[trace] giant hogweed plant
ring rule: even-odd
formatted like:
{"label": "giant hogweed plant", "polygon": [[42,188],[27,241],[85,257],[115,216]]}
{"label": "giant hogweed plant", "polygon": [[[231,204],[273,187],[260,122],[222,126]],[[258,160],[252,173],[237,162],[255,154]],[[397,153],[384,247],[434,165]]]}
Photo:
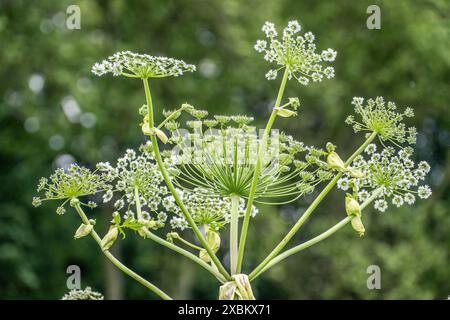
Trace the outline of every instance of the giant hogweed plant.
{"label": "giant hogweed plant", "polygon": [[[338,55],[332,48],[317,52],[314,35],[310,32],[302,33],[298,21],[291,21],[279,35],[273,23],[267,22],[261,27],[266,39],[257,41],[254,47],[273,67],[265,74],[268,80],[282,79],[275,102],[265,128],[259,131],[252,125],[253,118],[241,115],[208,115],[207,111],[198,109],[186,103],[172,110],[164,110],[152,104],[151,83],[165,77],[178,77],[195,70],[195,66],[176,59],[120,51],[92,67],[92,72],[100,77],[106,74],[141,80],[146,103],[139,109],[142,131],[148,140],[137,150],[128,149],[114,164],[99,162],[94,170],[74,164],[67,169],[58,169],[48,178],[40,179],[38,190],[43,196],[33,198],[33,204],[37,206],[45,201],[54,200],[60,202],[57,213],[64,214],[68,206],[72,207],[81,219],[81,224],[75,232],[75,240],[89,235],[96,241],[105,256],[119,269],[163,299],[171,299],[171,296],[120,262],[109,249],[129,232],[134,232],[144,239],[155,242],[199,265],[218,280],[220,299],[254,299],[251,283],[264,272],[288,257],[316,244],[348,225],[360,236],[365,234],[362,211],[370,205],[382,213],[391,205],[399,207],[405,204],[413,205],[417,198],[426,199],[432,194],[430,188],[422,183],[431,167],[425,162],[414,163],[412,146],[416,141],[416,129],[402,122],[413,115],[411,107],[399,112],[394,102],[387,102],[381,97],[365,99],[358,97],[353,98],[355,115],[349,115],[345,122],[366,140],[344,161],[336,150],[336,146],[329,142],[322,148],[307,145],[273,128],[276,121],[285,121],[297,116],[300,101],[297,97],[284,98],[284,90],[289,83],[305,86],[334,77],[334,69],[330,65]],[[250,221],[258,215],[258,204],[284,205],[316,190],[318,194],[286,235],[253,270],[242,270]],[[342,220],[314,238],[285,250],[286,246],[331,190],[336,188],[346,192],[343,196],[346,211]],[[114,207],[109,230],[101,237],[95,229],[96,221],[85,212],[98,207],[95,198]],[[225,266],[218,255],[224,233],[228,233],[229,266]],[[155,123],[154,115],[161,112],[165,118],[160,124]]]}

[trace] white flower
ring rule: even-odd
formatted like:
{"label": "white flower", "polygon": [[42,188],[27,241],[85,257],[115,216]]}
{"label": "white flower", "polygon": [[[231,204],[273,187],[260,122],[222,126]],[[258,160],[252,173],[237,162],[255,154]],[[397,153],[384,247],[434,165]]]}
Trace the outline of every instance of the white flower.
{"label": "white flower", "polygon": [[170,222],[172,228],[174,229],[178,229],[183,230],[189,227],[189,225],[185,218],[181,217],[173,217]]}
{"label": "white flower", "polygon": [[421,161],[418,165],[418,168],[424,172],[425,174],[429,173],[430,169],[430,165],[425,161]]}
{"label": "white flower", "polygon": [[107,190],[105,194],[103,196],[103,202],[106,203],[110,201],[112,199],[113,195],[113,191],[111,190]]}
{"label": "white flower", "polygon": [[347,191],[349,188],[350,187],[348,178],[344,177],[344,178],[339,179],[337,183],[337,187],[342,190],[345,191]]}
{"label": "white flower", "polygon": [[426,199],[430,197],[432,193],[432,192],[429,186],[425,185],[424,186],[420,186],[418,190],[418,196],[422,199]]}
{"label": "white flower", "polygon": [[370,144],[366,147],[365,152],[370,155],[370,154],[374,154],[372,153],[376,152],[377,148],[375,144],[373,143]]}
{"label": "white flower", "polygon": [[267,45],[267,41],[263,40],[257,40],[257,41],[254,47],[256,51],[261,53],[262,52],[266,49]]}
{"label": "white flower", "polygon": [[301,27],[298,21],[294,20],[290,21],[289,20],[287,28],[284,30],[288,30],[293,33],[299,33],[297,32],[301,31]]}
{"label": "white flower", "polygon": [[392,203],[398,207],[402,206],[404,202],[403,197],[402,197],[398,195],[397,195],[393,197],[392,202]]}
{"label": "white flower", "polygon": [[268,22],[265,22],[262,28],[262,30],[266,35],[267,37],[271,38],[277,36],[277,31],[276,31],[274,23],[270,22],[266,21]]}
{"label": "white flower", "polygon": [[414,204],[415,200],[415,196],[411,193],[407,193],[404,195],[404,199],[406,203],[410,205]]}
{"label": "white flower", "polygon": [[385,200],[381,199],[375,201],[374,206],[375,209],[381,212],[385,212],[387,210],[388,206],[387,202]]}
{"label": "white flower", "polygon": [[337,52],[330,48],[329,49],[322,51],[321,55],[323,60],[325,61],[332,62],[334,61],[337,55]]}
{"label": "white flower", "polygon": [[307,42],[312,43],[315,39],[315,37],[313,33],[312,32],[308,32],[306,33],[305,33],[304,37],[306,41],[309,41]]}
{"label": "white flower", "polygon": [[269,80],[275,80],[277,76],[277,71],[275,70],[269,70],[266,74],[266,78]]}
{"label": "white flower", "polygon": [[[311,32],[307,32],[303,36],[298,34],[301,29],[300,24],[294,20],[289,22],[287,26],[283,31],[283,35],[281,39],[277,39],[277,32],[274,24],[270,22],[266,22],[262,28],[263,32],[266,34],[267,40],[258,40],[254,46],[256,51],[264,54],[264,59],[269,62],[277,65],[277,70],[284,68],[288,68],[288,79],[295,78],[303,85],[307,85],[309,81],[307,79],[311,78],[316,82],[322,81],[324,76],[329,79],[334,77],[334,68],[328,66],[324,63],[334,61],[337,52],[329,48],[320,54],[316,53],[316,46],[314,43],[315,37]],[[270,80],[276,78],[272,70],[265,76]]]}
{"label": "white flower", "polygon": [[118,200],[114,203],[114,206],[116,210],[121,210],[124,206],[125,202],[124,204],[124,200],[120,199]]}

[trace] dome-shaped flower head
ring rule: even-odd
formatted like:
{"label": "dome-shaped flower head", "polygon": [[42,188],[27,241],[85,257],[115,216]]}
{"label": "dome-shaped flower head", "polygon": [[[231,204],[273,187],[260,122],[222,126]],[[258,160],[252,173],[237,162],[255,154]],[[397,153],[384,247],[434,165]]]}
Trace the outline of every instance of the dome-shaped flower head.
{"label": "dome-shaped flower head", "polygon": [[[103,194],[103,202],[107,203],[112,201],[117,212],[122,212],[124,219],[154,221],[154,227],[162,227],[167,217],[164,211],[163,203],[170,203],[175,206],[174,201],[168,199],[170,196],[168,189],[163,184],[163,179],[152,153],[147,151],[144,144],[140,149],[141,153],[136,153],[133,149],[128,149],[123,156],[118,159],[116,166],[112,166],[108,163],[99,163],[96,168],[102,176],[113,177],[113,188]],[[139,210],[141,210],[141,217],[136,216],[138,202],[135,200],[139,200]]]}
{"label": "dome-shaped flower head", "polygon": [[413,151],[412,147],[407,147],[396,152],[394,148],[390,146],[386,147],[379,153],[376,152],[377,147],[373,144],[369,144],[365,150],[365,154],[362,154],[356,157],[352,165],[363,173],[362,178],[353,178],[347,172],[338,183],[338,187],[346,192],[351,186],[357,189],[357,193],[360,201],[364,201],[377,189],[381,190],[377,198],[374,203],[374,208],[383,213],[389,206],[389,198],[391,198],[391,203],[397,207],[407,204],[412,205],[415,201],[417,197],[424,199],[428,198],[431,194],[431,190],[429,186],[421,184],[430,170],[429,164],[423,160],[416,165],[411,158]]}
{"label": "dome-shaped flower head", "polygon": [[364,98],[358,97],[354,97],[352,102],[355,112],[360,119],[356,119],[353,115],[348,116],[345,123],[352,125],[355,132],[364,131],[375,132],[382,142],[389,141],[399,147],[402,143],[415,144],[417,132],[415,127],[408,127],[402,122],[405,117],[413,117],[414,113],[412,108],[407,108],[401,113],[397,111],[396,103],[390,101],[386,103],[382,96],[375,99],[368,99],[364,105]]}
{"label": "dome-shaped flower head", "polygon": [[[230,222],[231,202],[230,197],[223,197],[213,193],[209,190],[202,188],[195,188],[189,192],[188,190],[181,192],[183,203],[189,211],[193,219],[198,226],[207,226],[208,230],[218,231]],[[182,214],[180,209],[175,206],[167,206],[167,211],[176,215],[170,219],[171,228],[183,230],[190,227]],[[238,207],[238,215],[242,217],[245,213],[245,200],[241,198]],[[257,209],[252,206],[252,216],[257,215]]]}
{"label": "dome-shaped flower head", "polygon": [[[48,178],[41,178],[38,185],[37,191],[46,193],[44,198],[36,197],[33,198],[33,205],[37,206],[41,205],[42,201],[53,200],[64,200],[63,204],[56,210],[59,215],[65,213],[64,204],[72,199],[84,196],[92,195],[100,192],[110,190],[112,187],[111,182],[113,178],[112,176],[102,176],[76,164],[73,164],[66,170],[59,168]],[[97,205],[94,202],[90,201],[86,205],[90,207],[94,207]]]}
{"label": "dome-shaped flower head", "polygon": [[95,63],[92,68],[92,72],[97,76],[101,76],[108,73],[111,73],[115,76],[123,75],[128,77],[145,79],[150,78],[159,78],[173,76],[177,77],[181,75],[185,72],[192,72],[196,70],[195,65],[189,64],[181,60],[165,57],[153,56],[146,54],[140,54],[129,51],[122,52],[118,52],[99,63]]}
{"label": "dome-shaped flower head", "polygon": [[300,34],[301,27],[298,21],[293,20],[288,23],[287,27],[285,27],[281,36],[279,36],[274,24],[270,22],[266,22],[261,29],[266,34],[266,39],[257,41],[254,47],[257,52],[264,53],[264,59],[277,66],[273,69],[269,70],[266,75],[267,80],[275,80],[280,69],[288,68],[289,72],[289,78],[295,77],[301,84],[306,85],[311,81],[320,82],[325,77],[329,79],[334,77],[334,68],[326,64],[335,60],[337,52],[330,48],[318,53],[316,52],[315,37],[311,32]]}

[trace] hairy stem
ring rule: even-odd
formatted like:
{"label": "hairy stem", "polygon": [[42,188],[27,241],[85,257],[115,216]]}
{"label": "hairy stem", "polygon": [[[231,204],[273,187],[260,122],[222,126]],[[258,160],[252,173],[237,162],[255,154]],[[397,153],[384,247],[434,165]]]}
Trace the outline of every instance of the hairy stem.
{"label": "hairy stem", "polygon": [[[270,268],[282,261],[288,257],[312,246],[324,240],[342,228],[350,222],[352,218],[348,216],[324,232],[317,236],[280,254],[274,258],[265,266],[259,271],[256,269],[250,273],[249,277],[250,281],[254,280],[257,277]],[[369,198],[364,201],[361,205],[361,211],[374,200],[378,197],[382,190],[381,188],[375,190]]]}
{"label": "hairy stem", "polygon": [[238,195],[233,194],[231,197],[231,208],[230,231],[230,269],[232,275],[237,273],[237,268],[238,246],[238,223],[239,219],[238,212],[238,207],[240,199]]}
{"label": "hairy stem", "polygon": [[239,244],[239,248],[237,266],[237,273],[240,273],[242,266],[246,240],[249,223],[253,202],[255,195],[261,167],[261,158],[263,154],[270,131],[277,116],[277,109],[280,105],[287,81],[289,73],[289,69],[290,68],[286,67],[279,90],[275,104],[270,117],[267,123],[264,133],[262,141],[260,143],[255,167],[251,186],[248,198],[246,210],[244,217],[240,239]]}
{"label": "hairy stem", "polygon": [[[215,276],[223,284],[226,280],[217,270],[213,268],[207,263],[195,255],[188,251],[170,242],[163,239],[156,235],[146,228],[142,228],[146,238],[148,238],[163,246],[164,246],[186,257],[194,262],[198,264],[205,269]],[[138,190],[135,187],[135,193],[136,209],[138,218],[141,218],[142,213]]]}
{"label": "hairy stem", "polygon": [[[315,199],[310,205],[299,219],[287,234],[265,259],[261,263],[252,273],[257,274],[275,257],[279,254],[279,253],[296,233],[329,192],[330,192],[340,178],[342,177],[343,173],[339,172],[327,185],[322,191]],[[373,140],[377,136],[374,131],[366,140],[348,159],[345,163],[345,167],[346,166],[350,165],[353,161]]]}
{"label": "hairy stem", "polygon": [[[172,298],[159,288],[142,277],[127,267],[122,263],[112,254],[107,250],[102,250],[103,254],[119,269],[126,274],[150,290],[156,294],[161,298],[165,300],[172,300]],[[90,225],[89,219],[87,217],[79,204],[76,204],[74,207],[79,215],[84,224]],[[101,249],[101,239],[93,228],[90,233],[90,234],[100,247]]]}
{"label": "hairy stem", "polygon": [[[231,277],[221,263],[217,257],[208,244],[205,238],[195,223],[192,217],[188,211],[173,184],[166,169],[164,164],[160,153],[157,139],[155,135],[151,135],[151,140],[156,160],[161,173],[167,186],[174,198],[177,204],[196,236],[199,240],[202,245],[208,253],[212,261],[216,266],[218,270],[226,279],[230,280]],[[148,82],[148,79],[143,79],[149,118],[149,127],[154,128],[153,112],[153,108],[150,90]]]}

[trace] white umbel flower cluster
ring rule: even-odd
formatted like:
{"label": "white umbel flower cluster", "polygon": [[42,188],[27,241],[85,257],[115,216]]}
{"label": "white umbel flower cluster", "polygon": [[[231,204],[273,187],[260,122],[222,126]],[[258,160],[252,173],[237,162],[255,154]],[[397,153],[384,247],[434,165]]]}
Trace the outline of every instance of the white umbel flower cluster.
{"label": "white umbel flower cluster", "polygon": [[407,147],[396,152],[394,148],[389,146],[377,153],[375,144],[369,144],[365,150],[365,155],[360,155],[353,161],[353,166],[363,173],[361,178],[353,178],[347,174],[338,181],[337,187],[345,191],[351,188],[357,189],[360,202],[364,202],[375,189],[383,188],[379,196],[374,202],[374,208],[381,212],[386,211],[389,205],[389,198],[391,198],[390,202],[397,207],[407,204],[412,205],[416,201],[416,197],[423,199],[428,198],[432,192],[429,186],[425,185],[419,185],[426,177],[430,170],[429,164],[423,160],[416,165],[411,158],[413,151],[412,147]]}
{"label": "white umbel flower cluster", "polygon": [[[182,200],[197,225],[202,226],[206,226],[212,230],[217,231],[230,222],[231,200],[229,197],[221,197],[206,189],[201,188],[197,188],[191,191],[181,191]],[[190,227],[189,226],[178,207],[174,203],[174,198],[172,201],[166,202],[165,205],[166,210],[176,215],[170,221],[171,227],[174,229],[178,229],[183,230]],[[241,199],[238,208],[239,217],[245,215],[245,200]],[[252,207],[252,216],[254,217],[258,211],[256,207]]]}
{"label": "white umbel flower cluster", "polygon": [[166,216],[160,213],[162,209],[161,205],[164,198],[169,196],[169,191],[163,184],[163,178],[159,170],[152,154],[144,152],[138,155],[133,149],[128,149],[123,157],[119,158],[115,167],[106,162],[97,163],[97,168],[102,177],[114,177],[114,188],[103,194],[103,202],[107,203],[114,199],[114,206],[116,210],[124,212],[124,218],[139,218],[135,216],[136,204],[136,193],[138,194],[143,216],[142,218],[148,220],[156,218],[162,224],[166,221]]}
{"label": "white umbel flower cluster", "polygon": [[414,112],[412,108],[408,107],[402,112],[398,112],[396,104],[391,101],[386,102],[383,97],[379,96],[374,99],[370,98],[366,100],[361,97],[354,97],[352,102],[356,114],[359,119],[355,119],[353,115],[348,116],[346,120],[347,124],[352,125],[355,132],[363,131],[376,132],[379,138],[383,141],[389,141],[399,147],[402,143],[415,144],[416,142],[417,131],[415,127],[407,127],[403,121],[405,118],[414,117]]}
{"label": "white umbel flower cluster", "polygon": [[267,40],[257,40],[254,47],[257,52],[264,53],[264,59],[269,62],[276,65],[277,67],[268,71],[265,77],[269,80],[275,80],[280,69],[289,68],[289,79],[293,77],[299,81],[302,85],[307,85],[311,81],[318,82],[322,81],[324,77],[329,79],[334,77],[334,68],[324,63],[333,62],[336,58],[337,52],[330,48],[322,51],[321,53],[316,53],[315,37],[310,31],[300,36],[301,27],[298,21],[294,20],[289,22],[286,28],[284,28],[281,39],[278,39],[278,33],[275,26],[272,22],[267,22],[263,25],[262,30],[266,36]]}
{"label": "white umbel flower cluster", "polygon": [[196,70],[195,65],[189,64],[181,60],[165,57],[152,56],[147,54],[140,54],[129,51],[124,51],[122,52],[118,52],[99,63],[95,63],[92,68],[92,72],[96,75],[101,76],[111,72],[115,76],[119,76],[121,75],[130,77],[146,79],[147,78],[159,78],[173,76],[177,77],[186,72],[192,72]]}

